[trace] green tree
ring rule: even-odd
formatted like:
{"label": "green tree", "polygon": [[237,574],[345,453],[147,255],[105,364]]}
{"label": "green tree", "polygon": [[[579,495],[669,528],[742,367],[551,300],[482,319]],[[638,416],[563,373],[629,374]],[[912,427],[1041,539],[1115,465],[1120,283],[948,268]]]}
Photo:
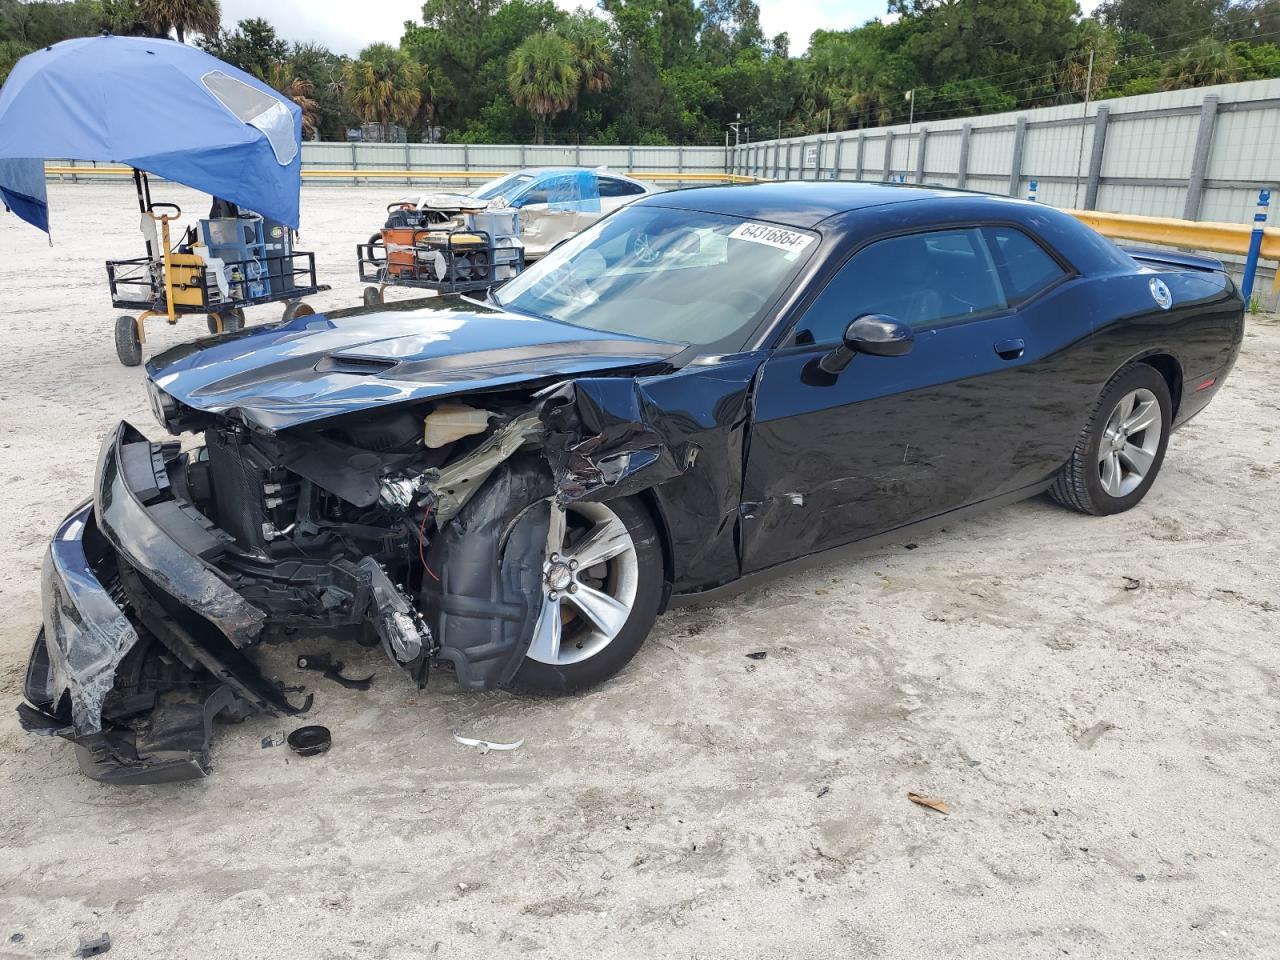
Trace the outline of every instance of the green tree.
{"label": "green tree", "polygon": [[397,124],[407,125],[414,120],[422,101],[422,86],[425,81],[424,68],[401,50],[384,43],[375,43],[364,49],[358,59],[346,64],[343,75],[343,89],[346,100],[362,121],[386,125]]}
{"label": "green tree", "polygon": [[1246,71],[1246,64],[1227,44],[1217,40],[1205,39],[1182,50],[1166,64],[1161,73],[1160,90],[1173,90],[1191,87],[1235,82],[1243,79]]}
{"label": "green tree", "polygon": [[343,69],[349,58],[338,55],[318,44],[300,44],[293,47],[286,63],[294,76],[305,79],[311,83],[313,90],[308,96],[316,102],[317,130],[321,139],[344,140],[348,129],[359,120],[343,97]]}
{"label": "green tree", "polygon": [[175,32],[178,42],[185,42],[186,32],[193,32],[208,36],[217,34],[220,28],[221,9],[218,0],[138,0],[139,19],[166,37],[171,30]]}
{"label": "green tree", "polygon": [[12,69],[20,59],[33,49],[17,40],[2,40],[0,44],[0,86],[4,83]]}
{"label": "green tree", "polygon": [[1104,24],[1121,31],[1144,34],[1152,40],[1155,50],[1164,52],[1192,44],[1199,38],[1209,37],[1218,26],[1226,24],[1224,18],[1231,0],[1106,0],[1097,7],[1094,16]]}
{"label": "green tree", "polygon": [[216,57],[262,79],[266,76],[274,64],[287,60],[291,52],[288,42],[279,37],[271,23],[263,18],[249,18],[240,20],[233,31],[219,31],[205,36],[197,43],[200,47]]}
{"label": "green tree", "polygon": [[298,106],[302,114],[303,137],[309,139],[313,138],[319,128],[320,120],[319,102],[315,99],[316,88],[312,81],[298,74],[292,62],[280,62],[271,65],[263,80]]}
{"label": "green tree", "polygon": [[[527,37],[563,24],[567,15],[550,0],[427,0],[423,7],[423,22],[407,24],[401,46],[429,70],[431,81],[430,103],[435,118],[462,125],[470,123],[475,136],[482,112],[505,98],[509,106],[507,66],[511,52]],[[492,130],[495,137],[508,140],[516,135],[514,129]],[[518,112],[488,110],[491,119],[500,115],[516,117]]]}
{"label": "green tree", "polygon": [[536,118],[536,143],[541,144],[545,141],[546,120],[568,109],[578,94],[580,78],[575,50],[565,38],[554,32],[544,32],[530,36],[514,50],[508,62],[508,86],[515,103],[531,112]]}
{"label": "green tree", "polygon": [[573,49],[582,94],[600,94],[612,87],[614,76],[614,64],[607,24],[593,15],[580,13],[565,21],[563,33]]}

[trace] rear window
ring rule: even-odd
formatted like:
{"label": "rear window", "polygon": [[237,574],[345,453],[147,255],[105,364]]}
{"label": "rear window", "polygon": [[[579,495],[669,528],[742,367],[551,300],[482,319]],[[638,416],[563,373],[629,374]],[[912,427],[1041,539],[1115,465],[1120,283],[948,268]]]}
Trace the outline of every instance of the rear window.
{"label": "rear window", "polygon": [[607,177],[599,177],[599,188],[600,196],[604,198],[615,198],[642,194],[646,191],[642,186],[615,178]]}
{"label": "rear window", "polygon": [[1010,306],[1016,306],[1065,275],[1065,271],[1043,248],[1023,232],[1010,227],[999,226],[984,228]]}

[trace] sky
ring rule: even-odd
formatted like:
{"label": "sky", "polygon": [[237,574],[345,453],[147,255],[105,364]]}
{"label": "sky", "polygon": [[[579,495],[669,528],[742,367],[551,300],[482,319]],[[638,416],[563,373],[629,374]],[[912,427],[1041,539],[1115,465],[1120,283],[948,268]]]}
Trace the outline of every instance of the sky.
{"label": "sky", "polygon": [[[356,5],[349,0],[252,0],[220,0],[224,27],[230,29],[241,19],[259,16],[270,20],[280,35],[291,41],[321,43],[336,52],[356,56],[364,46],[376,41],[397,43],[401,37],[405,20],[420,18],[422,0],[374,0]],[[848,29],[884,14],[887,6],[886,0],[759,0],[763,32],[769,37],[784,31],[789,33],[791,53],[798,54],[807,48],[809,36],[815,29]],[[593,0],[555,0],[561,8],[595,7]]]}

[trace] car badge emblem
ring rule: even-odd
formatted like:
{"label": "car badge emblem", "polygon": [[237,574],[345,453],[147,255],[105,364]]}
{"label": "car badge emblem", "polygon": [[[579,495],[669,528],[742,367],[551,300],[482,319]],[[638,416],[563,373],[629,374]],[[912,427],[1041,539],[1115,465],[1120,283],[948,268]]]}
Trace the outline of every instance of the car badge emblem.
{"label": "car badge emblem", "polygon": [[1149,282],[1149,288],[1154,300],[1162,309],[1167,310],[1171,308],[1173,300],[1171,292],[1163,280],[1156,278],[1151,278]]}

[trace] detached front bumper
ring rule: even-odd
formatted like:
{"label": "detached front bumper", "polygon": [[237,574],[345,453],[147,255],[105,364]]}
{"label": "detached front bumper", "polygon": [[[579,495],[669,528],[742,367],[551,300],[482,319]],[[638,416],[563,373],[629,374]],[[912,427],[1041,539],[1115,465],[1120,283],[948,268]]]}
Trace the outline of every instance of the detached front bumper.
{"label": "detached front bumper", "polygon": [[265,619],[205,562],[219,551],[221,532],[173,492],[167,466],[178,455],[176,444],[151,444],[135,429],[122,421],[104,443],[99,461],[94,501],[77,507],[60,525],[46,554],[43,570],[43,622],[28,665],[20,722],[32,733],[62,736],[74,742],[82,772],[95,779],[115,783],[158,783],[206,776],[213,719],[224,711],[242,716],[254,709],[298,713],[310,704],[296,709],[239,649],[255,640]]}

